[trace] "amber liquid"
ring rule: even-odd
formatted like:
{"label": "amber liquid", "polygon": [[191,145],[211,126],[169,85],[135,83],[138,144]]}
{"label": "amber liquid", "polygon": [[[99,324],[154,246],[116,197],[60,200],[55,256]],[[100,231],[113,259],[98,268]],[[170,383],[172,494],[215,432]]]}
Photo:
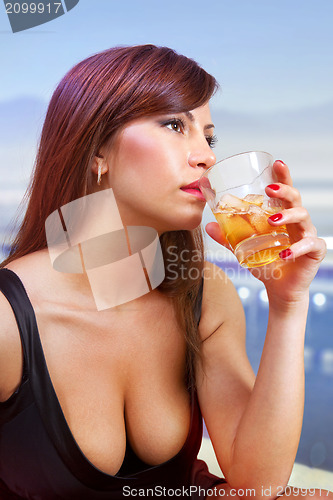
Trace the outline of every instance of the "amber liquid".
{"label": "amber liquid", "polygon": [[279,258],[279,253],[284,249],[290,246],[289,236],[285,225],[274,227],[269,224],[267,220],[269,216],[281,210],[280,208],[263,206],[263,196],[257,195],[248,195],[244,200],[231,195],[225,195],[220,201],[217,211],[214,214],[237,258],[242,266],[250,268],[257,267],[270,263]]}

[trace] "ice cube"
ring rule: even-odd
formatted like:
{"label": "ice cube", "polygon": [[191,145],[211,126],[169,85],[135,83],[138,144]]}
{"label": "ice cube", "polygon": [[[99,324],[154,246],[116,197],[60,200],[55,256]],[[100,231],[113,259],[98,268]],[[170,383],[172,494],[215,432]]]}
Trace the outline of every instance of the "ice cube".
{"label": "ice cube", "polygon": [[249,194],[245,196],[244,200],[252,204],[254,204],[260,206],[261,206],[264,200],[264,195],[254,194]]}
{"label": "ice cube", "polygon": [[282,207],[281,204],[281,200],[272,198],[267,198],[264,200],[263,207],[266,211],[272,210],[275,212],[279,211]]}
{"label": "ice cube", "polygon": [[249,207],[249,203],[233,195],[229,194],[224,194],[221,198],[219,202],[219,207],[217,208],[224,209],[232,209],[238,212],[247,212]]}
{"label": "ice cube", "polygon": [[264,233],[268,231],[266,230],[271,228],[269,227],[267,220],[267,216],[263,210],[257,205],[251,205],[250,210],[249,208],[250,221],[252,226],[257,233]]}
{"label": "ice cube", "polygon": [[251,215],[258,216],[262,217],[263,215],[263,211],[259,205],[253,204],[254,205],[250,205],[248,213]]}

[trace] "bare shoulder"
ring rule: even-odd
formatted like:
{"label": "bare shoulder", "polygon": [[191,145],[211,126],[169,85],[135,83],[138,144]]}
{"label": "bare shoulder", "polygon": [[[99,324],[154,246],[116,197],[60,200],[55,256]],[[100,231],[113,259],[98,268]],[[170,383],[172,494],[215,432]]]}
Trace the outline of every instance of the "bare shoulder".
{"label": "bare shoulder", "polygon": [[199,328],[201,339],[205,340],[223,324],[232,322],[235,327],[239,324],[244,327],[245,321],[244,310],[236,289],[231,281],[220,267],[206,260],[204,266],[204,282],[202,306],[202,314]]}
{"label": "bare shoulder", "polygon": [[19,277],[27,291],[34,293],[38,290],[42,290],[42,284],[46,282],[49,278],[52,267],[47,249],[31,253],[15,260],[9,263],[6,267],[14,272]]}

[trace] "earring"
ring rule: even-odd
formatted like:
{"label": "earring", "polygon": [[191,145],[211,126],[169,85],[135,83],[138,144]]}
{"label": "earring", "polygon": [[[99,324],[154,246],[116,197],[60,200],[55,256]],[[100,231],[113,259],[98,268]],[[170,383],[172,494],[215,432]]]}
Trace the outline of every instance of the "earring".
{"label": "earring", "polygon": [[98,166],[98,170],[97,185],[100,185],[101,183],[102,171],[102,167],[100,163]]}

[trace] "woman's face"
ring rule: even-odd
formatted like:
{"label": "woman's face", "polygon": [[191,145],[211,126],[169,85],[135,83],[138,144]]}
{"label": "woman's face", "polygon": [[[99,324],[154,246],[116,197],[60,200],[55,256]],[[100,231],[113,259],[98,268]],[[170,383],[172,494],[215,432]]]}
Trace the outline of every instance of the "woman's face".
{"label": "woman's face", "polygon": [[105,156],[108,168],[107,172],[103,177],[104,186],[112,188],[124,225],[143,225],[155,228],[159,234],[169,230],[193,229],[200,224],[205,203],[201,192],[195,188],[184,189],[184,187],[198,180],[202,173],[214,164],[216,159],[211,147],[213,140],[213,127],[208,103],[187,113],[173,113],[147,117],[130,122],[116,136],[109,151]]}

